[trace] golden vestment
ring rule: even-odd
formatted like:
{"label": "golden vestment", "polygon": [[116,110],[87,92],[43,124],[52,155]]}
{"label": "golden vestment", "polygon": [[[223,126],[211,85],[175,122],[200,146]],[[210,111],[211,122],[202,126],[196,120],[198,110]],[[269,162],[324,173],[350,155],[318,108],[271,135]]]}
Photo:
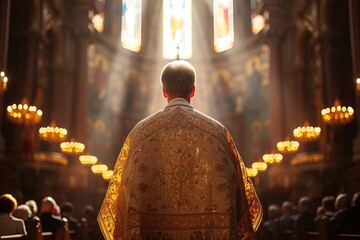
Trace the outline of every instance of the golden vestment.
{"label": "golden vestment", "polygon": [[109,240],[136,239],[162,239],[166,240],[191,239],[255,239],[255,233],[262,218],[262,209],[252,183],[246,173],[244,165],[228,131],[218,122],[192,108],[185,99],[175,98],[164,109],[143,120],[136,125],[127,138],[118,157],[110,183],[98,217],[99,224],[105,238]]}

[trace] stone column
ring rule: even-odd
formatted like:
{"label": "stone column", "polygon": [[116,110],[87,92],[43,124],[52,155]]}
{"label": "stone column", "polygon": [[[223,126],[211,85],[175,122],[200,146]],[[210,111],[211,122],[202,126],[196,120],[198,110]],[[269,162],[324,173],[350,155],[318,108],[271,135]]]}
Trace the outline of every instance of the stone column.
{"label": "stone column", "polygon": [[[319,20],[321,48],[322,65],[323,101],[324,107],[329,107],[333,106],[336,99],[340,100],[342,105],[349,106],[351,97],[346,93],[352,89],[348,87],[347,75],[351,68],[346,65],[348,60],[347,56],[350,55],[350,51],[346,46],[347,42],[343,40],[348,38],[348,33],[343,29],[336,26],[340,23],[347,24],[347,12],[341,11],[341,8],[336,14],[338,17],[337,24],[331,22],[333,10],[339,8],[339,4],[346,6],[348,2],[336,2],[328,0],[320,2],[320,11]],[[351,158],[351,145],[349,139],[352,131],[349,124],[345,125],[335,126],[327,124],[323,124],[322,128],[321,151],[324,153],[326,161],[342,162],[343,164],[348,163]],[[345,51],[338,48],[341,45],[345,45]]]}
{"label": "stone column", "polygon": [[[26,98],[29,102],[29,104],[33,104],[34,98],[33,93],[35,82],[36,82],[37,72],[38,54],[41,43],[42,37],[41,32],[42,6],[40,0],[29,0],[27,6],[29,9],[28,24],[27,29],[25,34],[26,40],[24,44],[26,44],[26,50],[24,62],[24,67],[22,70],[23,73],[19,76],[23,78],[23,92],[21,97]],[[21,101],[21,99],[18,100]]]}
{"label": "stone column", "polygon": [[[6,73],[7,58],[8,46],[9,24],[10,22],[10,9],[11,1],[9,0],[3,0],[0,4],[0,71],[4,71]],[[1,110],[0,113],[0,160],[3,156],[2,155],[4,151],[4,143],[5,145],[4,139],[2,133],[2,126],[3,110]],[[3,109],[3,93],[0,92],[0,109]]]}
{"label": "stone column", "polygon": [[10,18],[10,9],[11,1],[9,0],[2,0],[0,4],[0,71],[4,71],[6,70],[8,43],[9,28]]}
{"label": "stone column", "polygon": [[[360,15],[359,17],[360,9],[360,2],[357,0],[349,0],[349,14],[351,46],[352,58],[353,77],[354,81],[358,78],[360,78]],[[358,130],[356,137],[353,143],[354,155],[353,160],[360,163],[360,134]],[[360,91],[357,91],[356,94],[356,105],[355,109],[356,125],[359,130],[360,128]],[[356,91],[356,87],[355,90]]]}
{"label": "stone column", "polygon": [[88,68],[88,47],[90,40],[90,34],[88,26],[90,22],[89,15],[89,11],[93,3],[89,0],[79,0],[75,2],[72,12],[72,18],[74,21],[74,26],[73,30],[75,51],[73,56],[75,59],[75,64],[72,87],[73,86],[71,122],[71,134],[75,139],[75,140],[83,143],[88,147],[88,132],[87,125],[88,103],[88,84],[87,80]]}
{"label": "stone column", "polygon": [[276,143],[284,139],[284,109],[283,85],[284,81],[282,67],[283,69],[282,47],[285,22],[284,14],[287,10],[284,6],[284,2],[282,1],[264,0],[263,10],[268,16],[267,23],[269,27],[266,34],[267,41],[270,50],[269,89],[269,100],[270,122],[270,136],[271,140],[270,142],[274,149],[276,148]]}

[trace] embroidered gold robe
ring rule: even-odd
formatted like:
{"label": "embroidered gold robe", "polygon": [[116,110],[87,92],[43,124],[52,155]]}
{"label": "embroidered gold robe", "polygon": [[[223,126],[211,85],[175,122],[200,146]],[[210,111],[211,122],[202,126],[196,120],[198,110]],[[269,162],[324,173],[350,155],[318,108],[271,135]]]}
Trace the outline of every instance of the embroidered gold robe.
{"label": "embroidered gold robe", "polygon": [[104,236],[107,240],[142,239],[186,240],[191,239],[255,239],[255,233],[260,223],[262,216],[262,209],[252,183],[246,173],[244,165],[228,131],[218,122],[192,108],[190,104],[183,99],[178,98],[173,100],[162,110],[143,120],[136,125],[127,138],[118,157],[114,170],[114,174],[110,183],[98,217],[98,221]]}

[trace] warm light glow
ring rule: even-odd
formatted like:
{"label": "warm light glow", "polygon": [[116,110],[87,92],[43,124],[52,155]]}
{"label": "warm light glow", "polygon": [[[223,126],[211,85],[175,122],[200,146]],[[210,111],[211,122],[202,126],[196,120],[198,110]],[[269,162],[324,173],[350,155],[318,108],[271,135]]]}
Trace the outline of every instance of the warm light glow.
{"label": "warm light glow", "polygon": [[247,175],[250,177],[254,177],[257,176],[258,172],[258,170],[251,168],[246,168]]}
{"label": "warm light glow", "polygon": [[273,153],[269,154],[264,154],[262,158],[264,162],[271,164],[274,163],[280,163],[283,159],[283,155],[278,153]]}
{"label": "warm light glow", "polygon": [[293,141],[285,140],[287,141],[282,141],[277,143],[277,149],[281,152],[285,153],[290,152],[296,152],[298,149],[300,145],[298,141]]}
{"label": "warm light glow", "polygon": [[42,118],[42,114],[43,114],[41,110],[34,106],[29,106],[26,98],[24,98],[20,104],[13,104],[7,107],[7,116],[9,120],[15,123],[20,124],[31,125],[36,124],[40,122]]}
{"label": "warm light glow", "polygon": [[5,91],[7,87],[8,79],[5,73],[6,72],[1,71],[0,74],[0,92],[4,92]]}
{"label": "warm light glow", "polygon": [[321,132],[321,128],[319,127],[317,127],[309,126],[308,122],[305,122],[304,126],[295,128],[293,131],[293,134],[296,139],[300,141],[305,141],[303,142],[317,140],[319,137]]}
{"label": "warm light glow", "polygon": [[257,170],[260,171],[265,171],[267,168],[267,163],[265,162],[255,162],[252,164],[252,168]]}
{"label": "warm light glow", "polygon": [[113,170],[108,170],[102,173],[102,175],[103,179],[106,180],[110,180],[113,175]]}
{"label": "warm light glow", "polygon": [[67,135],[67,130],[64,128],[57,127],[55,122],[53,120],[50,125],[50,126],[45,127],[41,127],[39,130],[39,135],[41,140],[52,142],[57,142],[65,140]]}
{"label": "warm light glow", "polygon": [[92,22],[94,27],[97,31],[101,33],[102,31],[103,33],[104,27],[104,18],[103,13],[99,13],[99,14],[94,15],[92,19]]}
{"label": "warm light glow", "polygon": [[263,28],[264,30],[265,24],[265,20],[263,16],[261,15],[256,15],[252,17],[252,32],[255,34],[259,33]]}
{"label": "warm light glow", "polygon": [[330,108],[326,108],[321,111],[321,114],[323,119],[325,123],[332,125],[339,125],[346,124],[353,120],[354,110],[353,108],[349,106],[350,107],[341,106],[341,104],[339,100],[337,100],[339,99],[335,100],[334,104],[335,105]]}
{"label": "warm light glow", "polygon": [[360,78],[357,78],[356,81],[356,89],[358,94],[360,94]]}
{"label": "warm light glow", "polygon": [[162,0],[163,9],[163,13],[162,24],[163,29],[162,33],[162,52],[163,58],[168,59],[190,59],[192,56],[192,0]]}
{"label": "warm light glow", "polygon": [[85,148],[85,145],[83,143],[77,142],[72,139],[71,138],[70,142],[63,142],[60,144],[61,152],[65,153],[74,154],[78,154],[83,152]]}
{"label": "warm light glow", "polygon": [[98,161],[97,157],[92,155],[81,155],[80,157],[79,155],[79,160],[81,164],[86,165],[93,165],[97,163]]}
{"label": "warm light glow", "polygon": [[91,168],[92,172],[96,174],[101,174],[109,169],[108,168],[105,164],[95,164],[97,165],[93,165]]}
{"label": "warm light glow", "polygon": [[259,14],[259,10],[261,2],[261,0],[252,0],[250,1],[251,13],[251,20],[252,30],[253,34],[256,34],[260,32],[265,26],[265,20],[264,16]]}

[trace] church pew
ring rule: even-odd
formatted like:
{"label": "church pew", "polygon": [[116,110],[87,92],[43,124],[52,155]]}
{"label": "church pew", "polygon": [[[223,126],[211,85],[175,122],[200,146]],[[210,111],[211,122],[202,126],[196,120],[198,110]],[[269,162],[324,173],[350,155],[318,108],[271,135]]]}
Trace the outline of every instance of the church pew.
{"label": "church pew", "polygon": [[[319,232],[305,232],[302,228],[299,221],[295,220],[293,223],[293,227],[292,230],[288,230],[284,231],[280,228],[278,221],[275,221],[275,227],[274,232],[271,233],[271,240],[276,240],[274,239],[281,240],[360,240],[360,235],[344,234],[338,234],[332,231],[330,227],[329,219],[325,217],[320,220],[319,227]],[[259,240],[270,240],[263,238]]]}
{"label": "church pew", "polygon": [[22,234],[13,234],[15,235],[10,235],[0,236],[0,239],[4,239],[15,240],[24,240],[26,239],[26,235]]}

